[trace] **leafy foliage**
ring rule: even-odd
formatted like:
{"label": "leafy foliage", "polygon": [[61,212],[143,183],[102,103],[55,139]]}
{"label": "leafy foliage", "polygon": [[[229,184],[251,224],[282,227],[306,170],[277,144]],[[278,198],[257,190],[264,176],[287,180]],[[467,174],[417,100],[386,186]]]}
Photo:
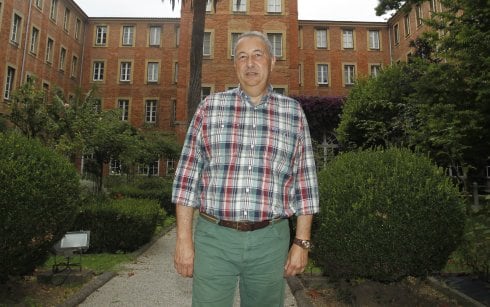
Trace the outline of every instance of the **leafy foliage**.
{"label": "leafy foliage", "polygon": [[450,254],[459,244],[463,231],[465,218],[463,201],[457,189],[443,173],[441,169],[434,166],[428,158],[414,154],[406,149],[391,148],[384,150],[371,150],[351,152],[339,155],[319,175],[319,181],[321,210],[315,222],[314,239],[316,246],[313,256],[323,266],[325,274],[339,278],[349,278],[362,277],[382,281],[390,281],[399,280],[407,276],[423,276],[443,268]]}
{"label": "leafy foliage", "polygon": [[44,261],[47,253],[54,243],[62,237],[72,224],[77,208],[79,197],[79,178],[73,166],[60,155],[41,145],[39,141],[31,140],[18,134],[0,134],[0,209],[1,213],[0,218],[0,281],[5,281],[9,275],[20,275],[31,273],[37,265]]}
{"label": "leafy foliage", "polygon": [[153,200],[143,199],[131,199],[127,198],[100,203],[93,203],[84,206],[78,215],[73,227],[73,229],[87,229],[91,231],[90,236],[90,246],[89,250],[92,252],[119,252],[117,251],[129,252],[133,251],[150,241],[154,233],[161,213],[160,208],[157,202]]}

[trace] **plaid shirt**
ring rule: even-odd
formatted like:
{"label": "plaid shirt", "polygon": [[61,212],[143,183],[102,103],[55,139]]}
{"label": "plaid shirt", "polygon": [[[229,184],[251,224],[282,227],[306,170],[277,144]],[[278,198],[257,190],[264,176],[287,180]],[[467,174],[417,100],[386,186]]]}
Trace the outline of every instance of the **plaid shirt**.
{"label": "plaid shirt", "polygon": [[195,114],[188,131],[174,179],[172,201],[177,204],[195,207],[220,219],[235,221],[245,220],[258,221],[315,213],[319,212],[317,177],[309,130],[305,116],[298,102],[290,98],[274,93],[271,86],[257,107],[251,104],[247,95],[238,88],[226,92],[213,94],[202,101]]}

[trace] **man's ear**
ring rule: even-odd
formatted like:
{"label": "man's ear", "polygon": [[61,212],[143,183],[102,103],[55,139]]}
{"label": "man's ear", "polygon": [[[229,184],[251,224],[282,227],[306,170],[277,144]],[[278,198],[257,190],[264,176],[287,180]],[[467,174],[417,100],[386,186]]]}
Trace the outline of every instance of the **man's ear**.
{"label": "man's ear", "polygon": [[274,55],[271,60],[271,69],[270,69],[272,73],[272,71],[273,69],[276,61],[276,57]]}

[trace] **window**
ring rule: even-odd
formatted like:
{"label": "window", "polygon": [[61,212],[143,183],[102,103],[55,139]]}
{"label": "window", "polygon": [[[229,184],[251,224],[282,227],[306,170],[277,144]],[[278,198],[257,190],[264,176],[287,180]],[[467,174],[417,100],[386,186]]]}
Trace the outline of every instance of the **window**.
{"label": "window", "polygon": [[267,3],[267,12],[270,13],[281,13],[282,11],[282,0],[268,0]]}
{"label": "window", "polygon": [[423,21],[423,14],[422,7],[419,3],[416,7],[416,20],[417,26],[421,26]]}
{"label": "window", "polygon": [[207,57],[211,56],[211,34],[210,32],[206,32],[204,33],[203,42],[203,56],[207,56]]}
{"label": "window", "polygon": [[53,51],[54,45],[54,41],[50,38],[48,38],[46,48],[46,59],[45,59],[47,63],[52,63],[53,61],[53,57],[54,49]]}
{"label": "window", "polygon": [[170,126],[173,126],[175,123],[176,119],[177,105],[177,101],[174,99],[172,99],[171,102],[171,112],[170,116],[171,118],[170,122]]}
{"label": "window", "polygon": [[63,29],[66,31],[70,30],[69,29],[70,14],[70,10],[67,8],[65,8],[64,18],[63,23]]}
{"label": "window", "polygon": [[343,30],[342,38],[343,40],[343,48],[346,49],[353,49],[354,47],[354,41],[353,34],[353,30]]}
{"label": "window", "polygon": [[147,73],[147,81],[150,82],[158,82],[159,78],[159,63],[157,62],[148,62]]}
{"label": "window", "polygon": [[63,71],[65,70],[66,56],[67,50],[65,48],[61,47],[60,52],[60,57],[59,68],[62,72]]}
{"label": "window", "polygon": [[176,83],[178,82],[178,72],[179,68],[178,66],[178,62],[174,62],[173,77],[173,82]]}
{"label": "window", "polygon": [[231,57],[234,57],[235,48],[238,38],[242,33],[236,32],[232,33],[231,34]]}
{"label": "window", "polygon": [[205,98],[211,94],[211,87],[201,87],[201,101],[205,99]]}
{"label": "window", "polygon": [[71,76],[73,77],[77,77],[78,71],[78,60],[77,56],[73,56],[72,59],[71,72]]}
{"label": "window", "polygon": [[101,99],[97,98],[94,98],[93,101],[93,111],[98,114],[99,113],[102,111],[102,103]]}
{"label": "window", "polygon": [[379,74],[381,69],[381,65],[379,64],[371,64],[370,67],[370,75],[373,77],[377,77]]}
{"label": "window", "polygon": [[121,161],[112,159],[110,161],[110,175],[121,175],[122,171],[122,166]]}
{"label": "window", "polygon": [[14,14],[12,27],[10,39],[11,41],[12,42],[18,45],[20,43],[21,27],[22,23],[22,19],[19,15],[15,14]]}
{"label": "window", "polygon": [[369,49],[374,50],[379,50],[380,48],[380,43],[379,30],[369,30]]}
{"label": "window", "polygon": [[133,46],[134,38],[134,26],[123,26],[122,41],[122,45],[125,46]]}
{"label": "window", "polygon": [[155,100],[147,100],[145,103],[145,122],[148,123],[156,123],[157,102],[156,100]]}
{"label": "window", "polygon": [[317,84],[320,85],[328,85],[329,81],[328,70],[328,65],[326,64],[317,64]]}
{"label": "window", "polygon": [[147,165],[138,165],[138,171],[137,169],[138,175],[154,176],[158,176],[159,172],[158,173],[159,167],[159,161],[155,161]]}
{"label": "window", "polygon": [[213,1],[211,0],[207,0],[206,7],[206,12],[208,13],[212,12],[213,6]]}
{"label": "window", "polygon": [[16,70],[13,68],[9,66],[7,69],[7,73],[5,85],[4,96],[5,99],[10,99],[11,94],[13,90],[14,83]]}
{"label": "window", "polygon": [[345,65],[344,66],[344,84],[347,85],[353,85],[355,81],[355,65],[347,64]]}
{"label": "window", "polygon": [[105,63],[102,61],[95,61],[93,64],[93,81],[103,81],[104,79],[104,73]]}
{"label": "window", "polygon": [[169,175],[173,175],[175,171],[175,160],[167,160],[166,163],[166,173],[167,177]]}
{"label": "window", "polygon": [[394,39],[394,43],[396,44],[399,44],[400,40],[399,25],[397,24],[395,24],[393,28]]}
{"label": "window", "polygon": [[274,92],[281,95],[285,95],[286,93],[286,88],[282,87],[278,87],[274,86],[273,88],[273,92]]}
{"label": "window", "polygon": [[107,37],[107,26],[97,26],[96,29],[96,40],[95,44],[100,46],[104,46],[106,45]]}
{"label": "window", "polygon": [[405,35],[405,36],[409,36],[411,32],[410,25],[410,15],[406,14],[408,15],[405,15],[404,19]]}
{"label": "window", "polygon": [[127,81],[131,81],[131,62],[121,62],[120,67],[120,81],[127,82]]}
{"label": "window", "polygon": [[152,26],[150,27],[149,36],[149,45],[152,46],[160,46],[161,40],[161,27],[159,26]]}
{"label": "window", "polygon": [[233,0],[232,3],[232,11],[235,13],[240,12],[238,13],[242,13],[246,12],[247,8],[247,0],[241,0],[239,5],[237,0]]}
{"label": "window", "polygon": [[118,102],[118,107],[121,111],[121,118],[119,118],[123,121],[127,121],[129,117],[129,100],[125,99],[119,99]]}
{"label": "window", "polygon": [[437,11],[436,4],[436,0],[430,0],[429,3],[430,7],[430,11],[432,12],[436,12]]}
{"label": "window", "polygon": [[39,35],[39,31],[37,28],[33,27],[31,33],[31,38],[29,50],[32,54],[37,54],[38,50]]}
{"label": "window", "polygon": [[50,17],[53,21],[56,21],[57,15],[57,8],[58,0],[51,0]]}
{"label": "window", "polygon": [[76,20],[75,27],[75,39],[78,40],[80,36],[81,26],[81,20],[77,18]]}
{"label": "window", "polygon": [[316,47],[319,48],[323,49],[327,48],[327,30],[325,29],[317,29],[316,32]]}
{"label": "window", "polygon": [[42,9],[42,5],[43,1],[41,0],[36,0],[35,2],[35,6],[40,9]]}
{"label": "window", "polygon": [[267,35],[272,45],[272,50],[273,54],[276,58],[280,58],[283,56],[282,49],[282,34],[280,33],[269,33]]}

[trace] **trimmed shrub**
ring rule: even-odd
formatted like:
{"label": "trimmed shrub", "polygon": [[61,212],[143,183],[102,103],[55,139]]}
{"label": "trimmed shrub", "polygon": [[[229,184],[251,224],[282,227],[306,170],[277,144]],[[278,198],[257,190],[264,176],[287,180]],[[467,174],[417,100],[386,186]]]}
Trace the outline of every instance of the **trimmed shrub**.
{"label": "trimmed shrub", "polygon": [[110,186],[111,196],[114,198],[123,198],[150,199],[157,200],[162,208],[169,214],[175,215],[175,205],[171,202],[172,184],[172,179],[156,177],[142,177],[134,181],[134,183],[124,183],[114,184]]}
{"label": "trimmed shrub", "polygon": [[132,252],[150,241],[155,231],[160,215],[160,208],[157,202],[153,200],[143,199],[128,199],[112,200],[108,202],[90,204],[84,207],[78,216],[73,229],[78,230],[90,230],[90,252]]}
{"label": "trimmed shrub", "polygon": [[74,167],[66,159],[35,141],[16,134],[0,134],[0,277],[0,281],[6,281],[9,275],[24,275],[32,272],[36,266],[44,261],[50,248],[58,241],[71,226],[76,214],[79,197],[79,178]]}
{"label": "trimmed shrub", "polygon": [[441,270],[446,263],[450,254],[460,243],[465,223],[464,202],[458,190],[428,158],[414,154],[408,150],[391,148],[386,150],[370,150],[346,153],[339,156],[319,174],[321,212],[316,218],[313,234],[316,247],[313,257],[324,267],[325,274],[338,278],[350,278],[361,277],[381,281],[395,281],[407,276],[424,276],[429,273]]}

